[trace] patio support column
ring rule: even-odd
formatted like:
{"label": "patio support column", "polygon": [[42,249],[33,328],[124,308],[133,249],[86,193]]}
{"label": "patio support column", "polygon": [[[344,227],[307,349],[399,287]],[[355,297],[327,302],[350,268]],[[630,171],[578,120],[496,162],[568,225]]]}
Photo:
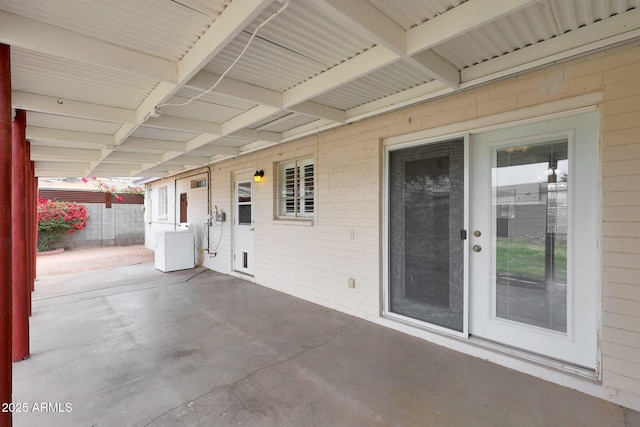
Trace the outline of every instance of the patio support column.
{"label": "patio support column", "polygon": [[[11,136],[12,128],[11,93],[10,47],[0,43],[0,404],[12,401],[12,279],[12,266],[11,195],[11,165],[12,161],[11,150],[12,140]],[[0,412],[0,426],[12,426],[12,416],[10,412]]]}
{"label": "patio support column", "polygon": [[32,181],[33,181],[30,157],[30,141],[25,141],[25,160],[24,164],[25,180],[25,194],[26,198],[25,203],[26,214],[25,212],[26,248],[26,272],[28,295],[27,299],[28,303],[28,315],[32,316],[32,301],[31,294],[34,277],[32,275],[32,255],[33,243],[32,234],[33,230],[32,223],[32,208],[33,188]]}
{"label": "patio support column", "polygon": [[26,141],[25,137],[26,125],[26,112],[22,110],[16,110],[12,131],[12,186],[11,208],[13,229],[12,234],[12,248],[13,326],[13,361],[16,362],[29,357],[29,302],[31,291],[28,281],[27,257],[26,182]]}
{"label": "patio support column", "polygon": [[37,256],[38,230],[38,217],[37,213],[38,205],[39,191],[38,187],[39,181],[37,176],[35,176],[35,163],[31,160],[31,168],[33,179],[33,197],[32,202],[33,206],[32,211],[33,216],[32,221],[33,239],[32,243],[33,247],[32,256],[33,261],[32,264],[32,276],[33,280],[31,283],[31,291],[33,292],[35,289],[35,281],[37,277]]}

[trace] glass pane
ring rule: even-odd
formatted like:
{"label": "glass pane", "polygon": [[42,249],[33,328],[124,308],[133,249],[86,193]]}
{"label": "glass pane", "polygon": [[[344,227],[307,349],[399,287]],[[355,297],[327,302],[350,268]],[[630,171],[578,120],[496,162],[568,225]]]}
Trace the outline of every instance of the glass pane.
{"label": "glass pane", "polygon": [[496,310],[497,317],[557,331],[566,332],[567,328],[567,229],[568,207],[568,141],[559,141],[531,146],[513,147],[497,150],[496,165],[492,172],[493,204],[495,208],[496,240],[495,256]]}
{"label": "glass pane", "polygon": [[303,172],[304,172],[302,179],[301,186],[303,187],[301,192],[301,196],[303,199],[303,205],[300,210],[305,214],[312,214],[314,211],[314,164],[308,164],[304,166]]}
{"label": "glass pane", "polygon": [[279,202],[279,215],[294,215],[296,211],[296,196],[295,192],[296,182],[296,170],[294,162],[286,164],[280,165],[279,180],[279,194],[278,198]]}
{"label": "glass pane", "polygon": [[239,205],[238,208],[238,220],[239,225],[251,225],[251,213],[252,207],[249,203],[249,205]]}
{"label": "glass pane", "polygon": [[238,183],[237,188],[238,186],[238,202],[245,203],[250,203],[252,194],[251,182],[241,182],[243,183]]}
{"label": "glass pane", "polygon": [[251,225],[252,221],[252,186],[251,182],[241,182],[237,184],[238,222],[239,225]]}
{"label": "glass pane", "polygon": [[[405,247],[407,251],[405,255],[405,296],[412,299],[442,306],[448,306],[449,298],[449,224],[449,198],[450,186],[448,157],[436,158],[405,162],[405,178],[411,183],[422,181],[421,185],[410,185],[405,194]],[[425,176],[425,171],[430,174]]]}
{"label": "glass pane", "polygon": [[464,140],[456,140],[390,152],[390,311],[459,331],[463,329],[463,241],[460,236],[464,221]]}

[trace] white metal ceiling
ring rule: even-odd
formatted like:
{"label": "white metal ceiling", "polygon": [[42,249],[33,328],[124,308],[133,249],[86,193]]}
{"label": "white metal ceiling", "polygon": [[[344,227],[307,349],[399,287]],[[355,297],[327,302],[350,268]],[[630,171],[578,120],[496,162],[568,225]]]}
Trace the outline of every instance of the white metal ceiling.
{"label": "white metal ceiling", "polygon": [[64,98],[77,100],[90,103],[134,109],[148,96],[157,83],[144,80],[125,72],[104,69],[90,64],[85,64],[73,61],[63,60],[57,57],[14,47],[11,51],[12,71],[12,90],[23,91],[57,97],[64,93]]}
{"label": "white metal ceiling", "polygon": [[423,1],[418,0],[412,1],[397,2],[385,0],[371,0],[371,3],[404,29],[405,31],[439,15],[461,4],[467,0],[445,0]]}
{"label": "white metal ceiling", "polygon": [[[140,0],[129,2],[118,0],[0,0],[0,43],[11,44],[13,107],[27,110],[28,132],[38,176],[163,176],[297,138],[437,96],[462,90],[547,63],[640,37],[640,0],[397,0]],[[249,47],[242,53],[258,27]]]}
{"label": "white metal ceiling", "polygon": [[[182,5],[177,1],[131,1],[111,0],[53,1],[49,0],[5,0],[1,6],[2,10],[98,39],[144,53],[173,61],[181,59],[209,25],[212,18]],[[219,9],[224,9],[224,0],[219,0]]]}

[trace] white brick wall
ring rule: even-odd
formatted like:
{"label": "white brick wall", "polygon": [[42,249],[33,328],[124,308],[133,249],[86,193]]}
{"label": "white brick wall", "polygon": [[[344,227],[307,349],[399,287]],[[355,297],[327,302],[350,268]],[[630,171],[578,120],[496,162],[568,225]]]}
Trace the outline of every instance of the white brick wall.
{"label": "white brick wall", "polygon": [[620,389],[631,392],[636,396],[640,394],[640,262],[640,173],[640,55],[638,48],[626,49],[618,48],[619,54],[597,59],[603,76],[604,96],[602,127],[603,189],[603,333],[602,339],[603,357],[603,383],[616,391]]}
{"label": "white brick wall", "polygon": [[[465,352],[487,358],[549,380],[640,410],[640,244],[640,43],[636,42],[549,67],[382,116],[345,126],[300,140],[212,165],[211,204],[226,212],[228,220],[222,227],[211,227],[211,246],[221,238],[216,257],[205,259],[205,267],[232,274],[233,174],[238,171],[264,169],[265,181],[257,185],[255,195],[255,225],[256,263],[254,280],[260,284],[358,316],[379,322],[381,284],[380,277],[382,139],[417,132],[443,133],[469,130],[486,123],[498,124],[514,114],[538,116],[546,113],[549,103],[584,99],[587,94],[598,94],[600,118],[602,205],[602,312],[597,314],[601,320],[602,384],[597,384],[470,346],[460,341],[420,332],[415,334]],[[275,166],[278,162],[311,155],[316,159],[317,215],[313,225],[300,225],[274,220]],[[190,206],[206,212],[199,195],[190,195]],[[356,278],[356,289],[347,288],[347,277]],[[152,184],[174,187],[173,178]],[[355,239],[348,238],[351,229]]]}
{"label": "white brick wall", "polygon": [[[178,195],[182,193],[187,193],[187,222],[191,225],[190,229],[194,232],[196,245],[200,248],[206,248],[207,243],[204,224],[206,223],[209,217],[207,203],[208,202],[207,195],[208,187],[196,188],[191,188],[192,181],[198,180],[207,179],[207,174],[200,174],[193,176],[189,176],[177,180],[176,185]],[[178,217],[178,221],[180,220],[179,216],[180,208],[180,201],[179,196],[176,198]],[[200,256],[197,250],[195,256]]]}

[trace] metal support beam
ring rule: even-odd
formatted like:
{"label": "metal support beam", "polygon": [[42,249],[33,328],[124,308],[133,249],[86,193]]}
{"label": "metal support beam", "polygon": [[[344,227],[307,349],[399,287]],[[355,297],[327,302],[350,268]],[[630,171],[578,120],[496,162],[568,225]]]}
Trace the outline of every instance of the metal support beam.
{"label": "metal support beam", "polygon": [[12,302],[13,338],[12,357],[14,362],[20,361],[29,357],[29,300],[31,293],[27,275],[27,234],[26,205],[27,201],[25,189],[26,185],[26,141],[25,137],[26,127],[26,110],[16,110],[15,118],[12,124],[12,175],[11,198],[12,234]]}
{"label": "metal support beam", "polygon": [[[12,128],[10,50],[8,45],[0,44],[0,209],[2,213],[0,217],[0,402],[12,402],[12,329],[11,325],[12,299],[12,270],[11,263],[12,259],[11,200],[11,164],[12,160],[11,151],[12,140],[11,136]],[[0,411],[0,426],[12,426],[12,416],[11,412]]]}

